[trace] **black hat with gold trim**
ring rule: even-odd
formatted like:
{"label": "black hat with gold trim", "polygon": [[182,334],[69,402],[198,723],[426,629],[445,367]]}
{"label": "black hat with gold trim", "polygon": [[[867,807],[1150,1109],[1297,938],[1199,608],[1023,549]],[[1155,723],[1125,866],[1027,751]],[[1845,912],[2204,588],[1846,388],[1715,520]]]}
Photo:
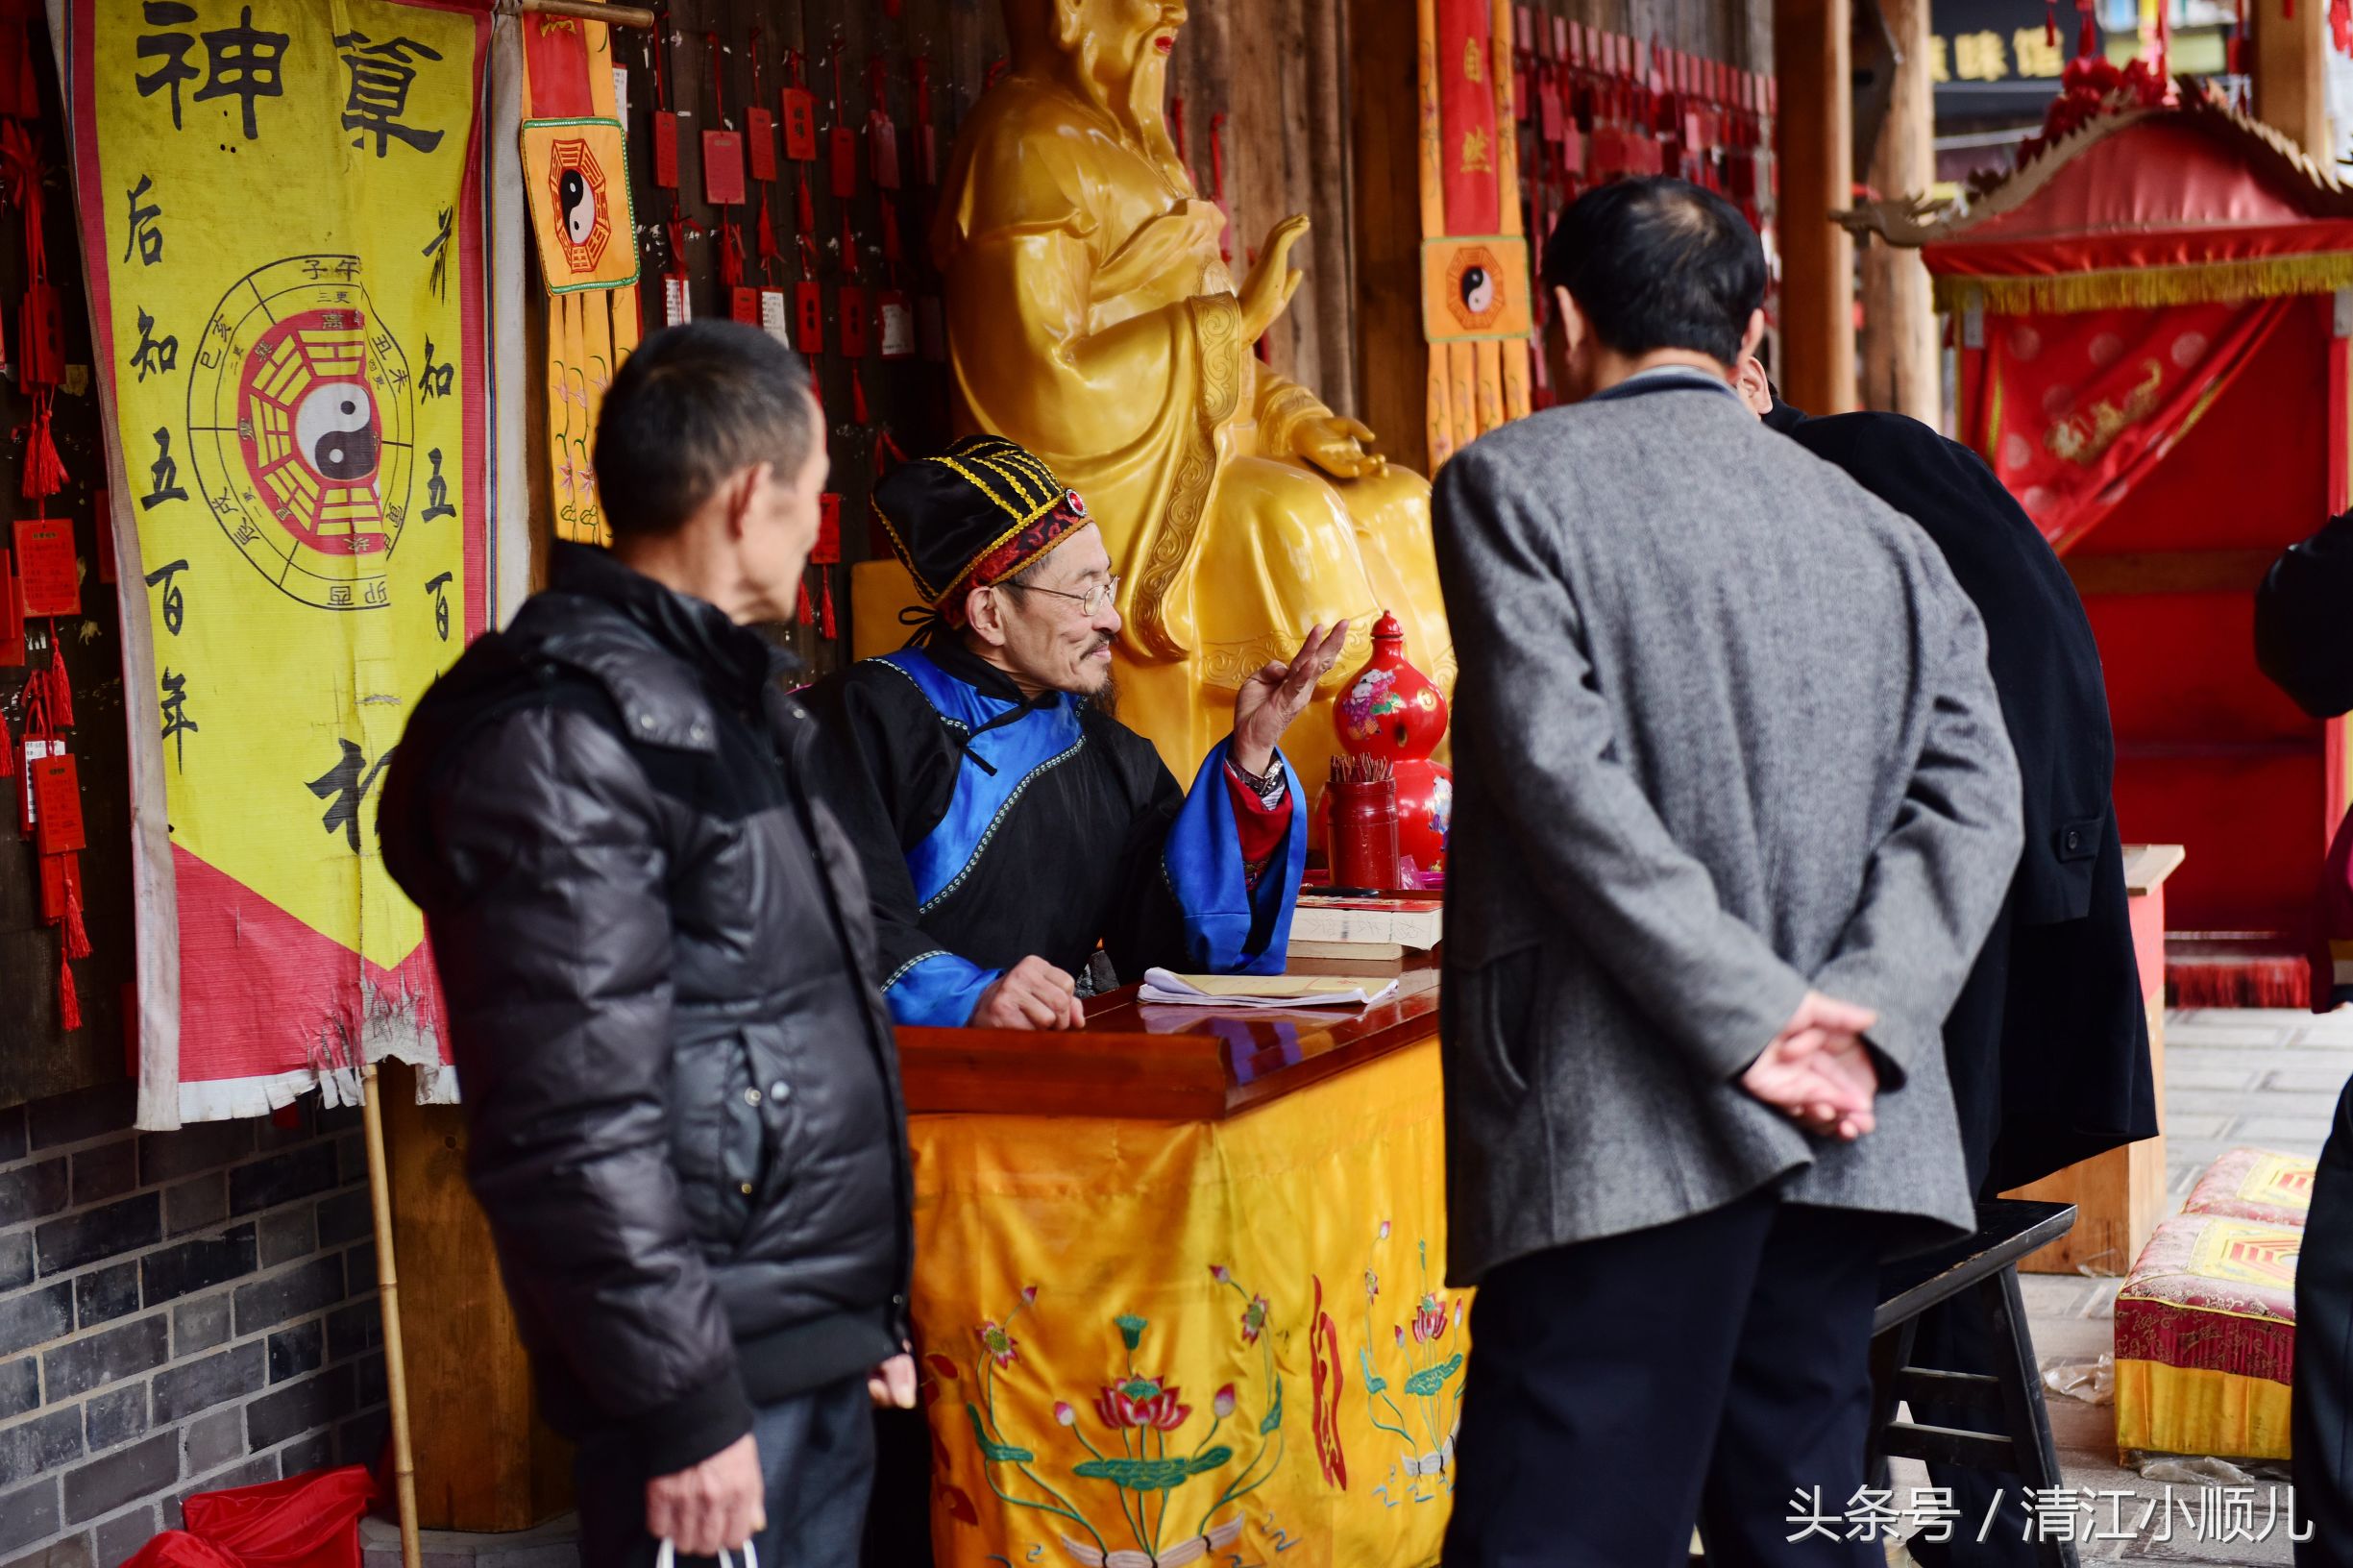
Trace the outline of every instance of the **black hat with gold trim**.
{"label": "black hat with gold trim", "polygon": [[944,452],[902,463],[875,486],[871,502],[895,555],[907,568],[929,611],[951,626],[962,625],[968,590],[1011,578],[1091,521],[1082,499],[1063,484],[1042,461],[1017,444],[995,435],[964,437]]}

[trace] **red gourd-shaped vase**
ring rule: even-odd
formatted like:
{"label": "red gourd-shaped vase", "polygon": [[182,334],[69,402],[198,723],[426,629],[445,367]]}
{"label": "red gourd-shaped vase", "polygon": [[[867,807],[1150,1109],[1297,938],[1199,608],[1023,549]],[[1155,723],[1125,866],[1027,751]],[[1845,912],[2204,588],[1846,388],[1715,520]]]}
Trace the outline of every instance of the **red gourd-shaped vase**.
{"label": "red gourd-shaped vase", "polygon": [[[1344,682],[1333,707],[1340,748],[1352,754],[1386,758],[1392,763],[1396,787],[1401,878],[1407,887],[1435,887],[1443,884],[1453,795],[1452,771],[1430,758],[1447,732],[1448,705],[1434,683],[1407,660],[1403,628],[1394,616],[1385,613],[1374,628],[1370,660]],[[1319,801],[1318,818],[1328,824],[1328,801]]]}

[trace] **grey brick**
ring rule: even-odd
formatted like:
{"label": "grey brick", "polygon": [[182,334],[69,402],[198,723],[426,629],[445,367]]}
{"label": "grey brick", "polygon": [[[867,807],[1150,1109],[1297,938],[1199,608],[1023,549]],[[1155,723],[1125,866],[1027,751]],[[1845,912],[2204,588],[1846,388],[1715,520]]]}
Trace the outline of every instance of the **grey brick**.
{"label": "grey brick", "polygon": [[338,1159],[333,1145],[318,1140],[255,1161],[231,1171],[229,1181],[232,1214],[238,1216],[251,1214],[330,1190],[338,1185]]}
{"label": "grey brick", "polygon": [[9,1563],[6,1568],[94,1568],[94,1550],[90,1534],[86,1531],[50,1544]]}
{"label": "grey brick", "polygon": [[63,1336],[72,1330],[74,1290],[70,1282],[62,1282],[0,1301],[0,1355],[10,1355]]}
{"label": "grey brick", "polygon": [[372,1299],[337,1310],[326,1318],[329,1359],[335,1361],[348,1360],[380,1345],[382,1337],[382,1319],[380,1302]]}
{"label": "grey brick", "polygon": [[87,1463],[63,1476],[64,1512],[68,1526],[83,1524],[171,1487],[180,1478],[179,1445],[176,1433],[163,1433]]}
{"label": "grey brick", "polygon": [[304,1205],[263,1215],[258,1223],[259,1250],[259,1266],[264,1269],[273,1268],[307,1256],[319,1250],[313,1206]]}
{"label": "grey brick", "polygon": [[243,1409],[226,1409],[204,1415],[182,1428],[184,1476],[198,1476],[239,1459],[246,1452]]}
{"label": "grey brick", "polygon": [[119,1198],[136,1188],[136,1144],[129,1138],[78,1152],[71,1159],[72,1204],[77,1208]]}
{"label": "grey brick", "polygon": [[17,1231],[0,1237],[0,1291],[14,1291],[32,1284],[35,1278],[35,1267],[32,1234],[28,1231]]}
{"label": "grey brick", "polygon": [[44,1358],[44,1379],[49,1402],[61,1401],[151,1370],[169,1360],[168,1323],[163,1314],[155,1314],[120,1327],[72,1340],[47,1352]]}
{"label": "grey brick", "polygon": [[372,1294],[380,1288],[378,1249],[372,1239],[350,1249],[345,1255],[348,1297],[356,1298],[365,1293]]}
{"label": "grey brick", "polygon": [[68,1093],[36,1103],[27,1108],[32,1148],[36,1150],[89,1140],[107,1134],[130,1129],[135,1113],[136,1086],[127,1081]]}
{"label": "grey brick", "polygon": [[135,1555],[157,1532],[159,1510],[154,1503],[147,1503],[100,1524],[94,1531],[97,1568],[118,1568]]}
{"label": "grey brick", "polygon": [[40,1401],[37,1359],[30,1356],[0,1364],[0,1419],[12,1419],[38,1408]]}
{"label": "grey brick", "polygon": [[314,1119],[317,1101],[305,1098],[281,1108],[256,1126],[257,1147],[263,1152],[279,1151],[313,1141],[318,1137]]}
{"label": "grey brick", "polygon": [[295,1318],[314,1313],[344,1300],[344,1260],[332,1256],[314,1260],[240,1286],[235,1293],[235,1323],[238,1335],[252,1335]]}
{"label": "grey brick", "polygon": [[22,1159],[28,1151],[28,1133],[24,1106],[15,1106],[0,1112],[0,1164],[9,1164]]}
{"label": "grey brick", "polygon": [[58,1481],[48,1478],[0,1497],[0,1554],[13,1554],[57,1532],[61,1527]]}
{"label": "grey brick", "polygon": [[94,1454],[146,1434],[150,1429],[148,1385],[140,1383],[94,1396],[84,1408],[87,1447]]}
{"label": "grey brick", "polygon": [[274,1384],[319,1369],[325,1359],[325,1327],[322,1320],[314,1320],[269,1335],[268,1342],[269,1381]]}
{"label": "grey brick", "polygon": [[85,1273],[76,1280],[78,1328],[88,1330],[136,1312],[140,1304],[139,1268],[135,1262],[127,1262]]}
{"label": "grey brick", "polygon": [[69,1196],[67,1161],[60,1158],[0,1173],[0,1225],[11,1225],[58,1213],[67,1207]]}
{"label": "grey brick", "polygon": [[282,1387],[253,1401],[246,1409],[249,1447],[259,1453],[356,1413],[355,1367],[346,1365]]}
{"label": "grey brick", "polygon": [[356,1408],[365,1409],[383,1404],[388,1400],[388,1379],[385,1359],[379,1353],[356,1363]]}
{"label": "grey brick", "polygon": [[328,1468],[334,1463],[334,1435],[331,1430],[318,1432],[285,1447],[279,1456],[282,1475],[291,1477]]}
{"label": "grey brick", "polygon": [[322,1248],[331,1248],[357,1240],[372,1234],[373,1216],[369,1193],[364,1187],[332,1194],[320,1202],[317,1212],[318,1243]]}
{"label": "grey brick", "polygon": [[161,1238],[160,1196],[154,1192],[147,1192],[39,1225],[35,1237],[42,1274],[59,1273],[152,1245]]}
{"label": "grey brick", "polygon": [[184,1489],[163,1505],[166,1529],[184,1529],[185,1500],[189,1497],[210,1492],[233,1489],[280,1479],[278,1460],[274,1453],[257,1456],[235,1468],[205,1478],[198,1483]]}
{"label": "grey brick", "polygon": [[368,1176],[364,1140],[359,1135],[348,1135],[337,1139],[338,1171],[340,1185],[349,1186],[365,1182]]}
{"label": "grey brick", "polygon": [[266,1359],[263,1344],[255,1339],[202,1360],[159,1373],[154,1381],[155,1419],[167,1426],[254,1392],[265,1385]]}
{"label": "grey brick", "polygon": [[256,1227],[248,1223],[214,1237],[186,1240],[160,1248],[141,1259],[145,1302],[152,1307],[252,1274],[257,1267],[257,1246]]}
{"label": "grey brick", "polygon": [[83,1425],[80,1409],[70,1408],[48,1412],[0,1431],[0,1484],[12,1484],[78,1459],[84,1453]]}
{"label": "grey brick", "polygon": [[177,1181],[202,1172],[218,1171],[251,1153],[255,1145],[254,1121],[246,1118],[191,1124],[176,1131],[142,1135],[138,1141],[141,1185],[155,1186]]}
{"label": "grey brick", "polygon": [[344,1423],[338,1433],[338,1462],[347,1465],[374,1466],[382,1456],[389,1424],[388,1413],[379,1410],[363,1414]]}
{"label": "grey brick", "polygon": [[175,1357],[184,1358],[226,1343],[232,1335],[232,1298],[228,1292],[180,1304],[173,1311]]}
{"label": "grey brick", "polygon": [[214,1172],[167,1188],[164,1193],[165,1233],[169,1237],[178,1237],[217,1226],[228,1219],[227,1181],[224,1173]]}

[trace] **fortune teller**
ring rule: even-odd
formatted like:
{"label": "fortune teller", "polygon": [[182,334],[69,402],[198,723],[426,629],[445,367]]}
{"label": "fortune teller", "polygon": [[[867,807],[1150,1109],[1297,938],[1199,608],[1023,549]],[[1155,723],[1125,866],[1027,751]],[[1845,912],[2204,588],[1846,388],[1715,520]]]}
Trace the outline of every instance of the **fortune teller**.
{"label": "fortune teller", "polygon": [[876,487],[872,504],[922,600],[914,637],[901,651],[857,663],[807,694],[828,735],[823,789],[857,846],[870,889],[889,1008],[899,1023],[1051,1029],[1083,1024],[1083,999],[1159,966],[1200,972],[1280,972],[1306,850],[1306,820],[1278,744],[1342,650],[1348,625],[1311,627],[1290,660],[1266,663],[1238,690],[1230,737],[1213,747],[1185,793],[1151,744],[1113,717],[1112,649],[1121,625],[1112,557],[1082,499],[1025,449],[998,437],[977,435],[897,469]]}

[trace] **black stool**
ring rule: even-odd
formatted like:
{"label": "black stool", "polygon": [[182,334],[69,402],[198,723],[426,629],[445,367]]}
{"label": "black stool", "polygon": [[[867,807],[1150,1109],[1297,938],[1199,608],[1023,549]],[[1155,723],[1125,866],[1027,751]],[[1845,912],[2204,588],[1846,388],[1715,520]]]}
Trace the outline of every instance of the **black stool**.
{"label": "black stool", "polygon": [[[1977,1233],[1945,1249],[1894,1265],[1882,1276],[1882,1300],[1875,1314],[1871,1364],[1875,1405],[1865,1472],[1884,1487],[1890,1456],[2014,1475],[2029,1489],[2057,1488],[2062,1481],[2015,1266],[2021,1260],[2071,1231],[2077,1214],[2072,1205],[2002,1199],[1979,1204]],[[1972,1290],[1977,1293],[1992,1325],[1997,1371],[1990,1375],[1953,1372],[1910,1365],[1920,1314]],[[1972,1431],[1896,1421],[1900,1401],[1927,1398],[1966,1408],[1988,1423],[1991,1430]],[[2035,1543],[2042,1568],[2079,1568],[2075,1543],[2050,1540]]]}

